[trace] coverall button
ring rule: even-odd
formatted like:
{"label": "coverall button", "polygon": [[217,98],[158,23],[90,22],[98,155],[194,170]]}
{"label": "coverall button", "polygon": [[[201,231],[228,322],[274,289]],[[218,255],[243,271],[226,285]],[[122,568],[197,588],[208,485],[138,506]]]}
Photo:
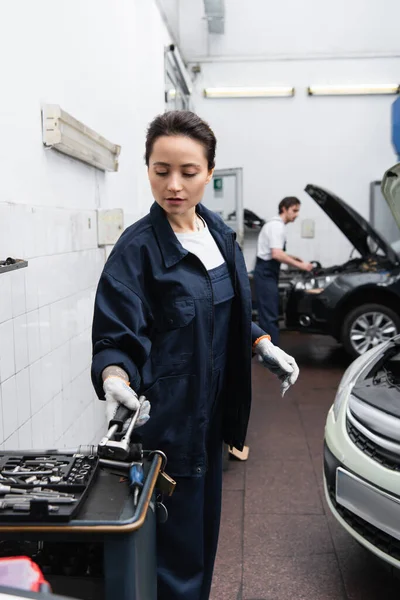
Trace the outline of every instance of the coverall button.
{"label": "coverall button", "polygon": [[202,472],[202,468],[201,467],[197,467],[196,469],[197,473],[201,473]]}

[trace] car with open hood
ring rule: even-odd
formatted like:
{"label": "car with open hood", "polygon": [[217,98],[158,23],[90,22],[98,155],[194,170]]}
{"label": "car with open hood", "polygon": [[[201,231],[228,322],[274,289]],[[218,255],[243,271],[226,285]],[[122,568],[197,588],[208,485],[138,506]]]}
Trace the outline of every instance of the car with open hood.
{"label": "car with open hood", "polygon": [[[332,513],[339,523],[362,545],[392,566],[400,569],[400,334],[389,340],[369,349],[352,362],[342,377],[333,405],[328,414],[325,430],[324,453],[324,487],[326,500]],[[387,172],[383,178],[382,191],[392,211],[395,220],[400,227],[400,163]]]}
{"label": "car with open hood", "polygon": [[[318,263],[314,263],[315,269],[309,273],[290,273],[290,285],[287,284],[288,275],[283,271],[280,286],[285,290],[284,307],[285,324],[288,329],[331,335],[341,342],[348,353],[353,357],[357,357],[400,333],[400,229],[398,241],[390,244],[361,215],[345,202],[332,193],[320,187],[310,184],[304,189],[339,228],[348,239],[359,255],[342,264],[324,268]],[[393,213],[395,205],[389,203]]]}

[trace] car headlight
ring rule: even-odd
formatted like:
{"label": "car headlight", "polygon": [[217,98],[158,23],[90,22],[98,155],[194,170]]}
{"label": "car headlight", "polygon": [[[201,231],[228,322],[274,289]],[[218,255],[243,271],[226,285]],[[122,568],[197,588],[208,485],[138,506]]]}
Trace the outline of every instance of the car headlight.
{"label": "car headlight", "polygon": [[314,294],[320,294],[336,279],[337,275],[326,275],[328,276],[323,276],[312,278],[305,280],[301,280],[295,283],[295,290],[303,290],[307,293]]}
{"label": "car headlight", "polygon": [[348,397],[357,380],[365,370],[371,367],[371,362],[373,359],[374,355],[380,355],[382,351],[380,346],[371,349],[353,361],[346,370],[342,377],[334,400],[333,409],[335,420],[337,420],[343,400]]}

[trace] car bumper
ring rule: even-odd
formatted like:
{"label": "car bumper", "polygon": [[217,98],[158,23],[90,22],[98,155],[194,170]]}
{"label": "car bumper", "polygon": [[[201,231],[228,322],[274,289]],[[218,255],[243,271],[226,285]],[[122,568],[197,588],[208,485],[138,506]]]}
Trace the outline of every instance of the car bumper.
{"label": "car bumper", "polygon": [[288,328],[304,331],[326,333],[330,333],[330,323],[332,315],[332,309],[329,304],[325,293],[319,294],[311,294],[301,290],[292,290],[288,296],[286,304],[286,324]]}
{"label": "car bumper", "polygon": [[396,540],[391,539],[387,534],[382,534],[381,530],[360,519],[356,520],[354,516],[351,512],[341,508],[332,497],[332,495],[328,489],[326,480],[324,476],[324,487],[325,497],[330,510],[333,515],[343,528],[357,541],[364,547],[379,558],[396,569],[400,569],[400,543]]}
{"label": "car bumper", "polygon": [[[346,530],[361,544],[380,558],[400,570],[400,472],[388,469],[372,459],[353,443],[346,430],[346,416],[347,402],[344,402],[336,422],[332,408],[329,412],[325,432],[324,455],[324,486],[327,503],[333,515]],[[341,494],[337,498],[337,477],[338,469],[343,470],[341,474],[358,484],[359,502],[353,500],[353,505],[342,498]],[[390,517],[391,529],[388,522],[387,507],[388,501],[393,513]]]}

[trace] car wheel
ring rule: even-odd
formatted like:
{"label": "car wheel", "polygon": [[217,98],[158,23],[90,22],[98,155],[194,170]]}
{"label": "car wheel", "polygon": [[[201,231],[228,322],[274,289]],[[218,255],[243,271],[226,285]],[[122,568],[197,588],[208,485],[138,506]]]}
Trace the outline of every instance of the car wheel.
{"label": "car wheel", "polygon": [[342,329],[341,340],[347,352],[353,357],[357,357],[381,343],[387,341],[400,332],[400,318],[398,314],[391,309],[383,305],[375,304],[370,303],[362,305],[352,310],[345,318]]}

